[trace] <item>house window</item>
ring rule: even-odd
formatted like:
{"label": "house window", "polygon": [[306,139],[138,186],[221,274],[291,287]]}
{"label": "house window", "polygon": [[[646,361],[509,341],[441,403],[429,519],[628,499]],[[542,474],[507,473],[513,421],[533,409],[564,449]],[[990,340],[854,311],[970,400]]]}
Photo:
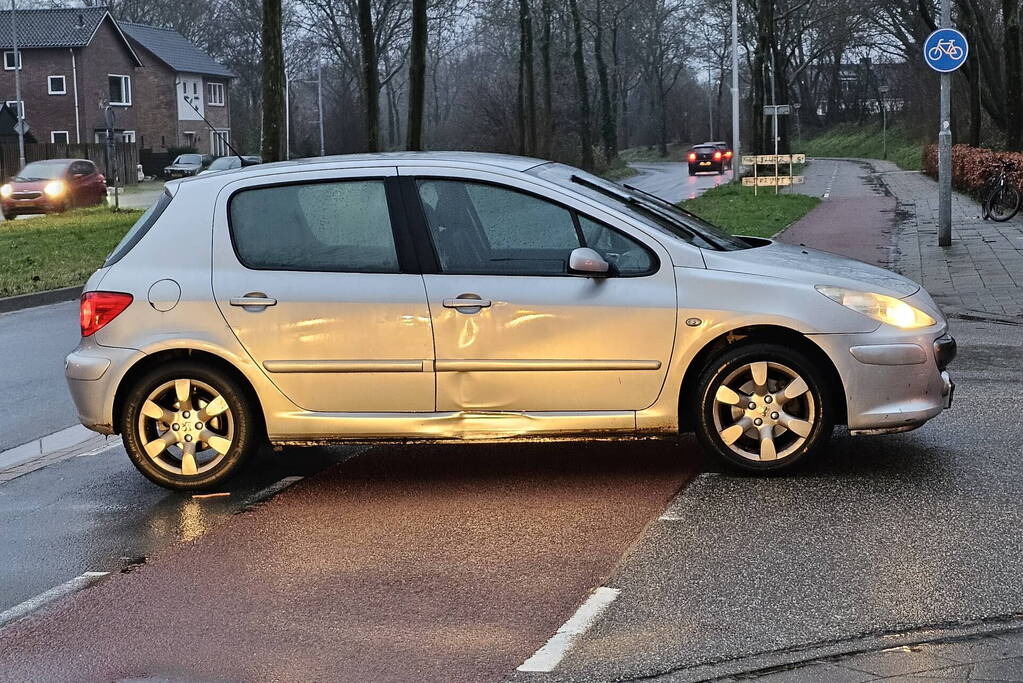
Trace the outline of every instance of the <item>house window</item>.
{"label": "house window", "polygon": [[108,75],[109,83],[109,99],[111,105],[130,106],[132,102],[131,97],[131,88],[130,77],[126,75],[112,75]]}
{"label": "house window", "polygon": [[14,112],[18,115],[20,119],[25,119],[24,99],[20,103],[20,107],[18,106],[20,101],[16,100],[10,100],[6,101],[6,105]]}
{"label": "house window", "polygon": [[66,95],[66,77],[63,75],[52,75],[48,77],[48,94],[53,95]]}
{"label": "house window", "polygon": [[218,82],[209,82],[207,85],[207,103],[212,106],[225,106],[225,87],[224,83]]}
{"label": "house window", "polygon": [[185,131],[183,134],[186,148],[187,147],[190,149],[197,149],[198,138],[195,132],[191,131]]}
{"label": "house window", "polygon": [[51,131],[51,143],[58,144],[62,144],[66,145],[69,144],[69,131]]}
{"label": "house window", "polygon": [[22,66],[21,61],[21,54],[19,50],[16,56],[14,51],[4,51],[4,70],[15,70],[15,64],[17,61],[17,69],[20,70]]}
{"label": "house window", "polygon": [[228,145],[230,133],[229,129],[217,129],[210,135],[210,151],[215,156],[225,156],[231,153],[230,149]]}
{"label": "house window", "polygon": [[135,130],[125,130],[120,133],[121,141],[125,143],[135,143]]}

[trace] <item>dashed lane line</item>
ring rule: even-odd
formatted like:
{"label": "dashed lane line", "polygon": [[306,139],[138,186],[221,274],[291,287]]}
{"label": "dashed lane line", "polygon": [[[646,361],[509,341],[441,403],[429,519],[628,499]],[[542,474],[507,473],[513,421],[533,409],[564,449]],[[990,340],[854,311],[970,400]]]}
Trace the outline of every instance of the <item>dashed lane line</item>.
{"label": "dashed lane line", "polygon": [[619,595],[621,590],[608,587],[600,587],[595,589],[573,615],[544,646],[518,667],[518,671],[527,672],[549,672],[554,670],[571,648],[576,638],[586,632],[596,620]]}

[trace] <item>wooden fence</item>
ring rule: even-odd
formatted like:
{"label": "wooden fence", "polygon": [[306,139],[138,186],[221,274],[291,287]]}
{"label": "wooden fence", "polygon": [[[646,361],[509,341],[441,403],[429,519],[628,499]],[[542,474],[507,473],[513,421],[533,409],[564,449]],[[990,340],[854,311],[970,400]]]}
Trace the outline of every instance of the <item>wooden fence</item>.
{"label": "wooden fence", "polygon": [[[106,177],[109,185],[113,185],[115,178],[120,185],[137,185],[138,150],[135,143],[115,142],[108,169],[106,162],[104,144],[83,143],[79,144],[27,143],[25,147],[25,156],[27,162],[51,159],[70,158],[82,158],[92,160]],[[15,175],[20,170],[19,157],[19,149],[17,144],[1,144],[0,149],[0,175],[5,181]]]}

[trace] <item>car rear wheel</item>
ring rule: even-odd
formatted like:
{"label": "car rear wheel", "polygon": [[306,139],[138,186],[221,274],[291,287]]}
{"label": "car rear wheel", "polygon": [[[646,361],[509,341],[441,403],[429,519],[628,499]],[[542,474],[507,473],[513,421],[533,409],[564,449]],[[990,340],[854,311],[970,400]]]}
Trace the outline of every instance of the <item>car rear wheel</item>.
{"label": "car rear wheel", "polygon": [[231,477],[259,444],[257,435],[258,419],[252,402],[236,380],[218,368],[176,361],[153,369],[140,378],[127,395],[121,415],[120,429],[126,450],[133,463],[147,478],[164,487],[177,490],[200,490],[220,485]]}
{"label": "car rear wheel", "polygon": [[698,386],[696,413],[696,434],[702,446],[730,467],[752,472],[777,471],[790,468],[816,454],[826,446],[834,425],[833,402],[821,372],[805,354],[787,347],[773,344],[753,343],[733,348],[715,359],[702,373]]}

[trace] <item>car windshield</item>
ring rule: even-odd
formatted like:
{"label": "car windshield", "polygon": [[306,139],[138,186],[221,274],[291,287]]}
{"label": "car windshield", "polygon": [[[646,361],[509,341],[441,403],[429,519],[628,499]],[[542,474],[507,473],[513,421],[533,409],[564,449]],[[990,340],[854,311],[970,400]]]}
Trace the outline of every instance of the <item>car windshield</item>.
{"label": "car windshield", "polygon": [[182,154],[175,159],[174,164],[179,165],[197,165],[202,163],[202,156],[198,154]]}
{"label": "car windshield", "polygon": [[22,171],[13,179],[20,181],[52,179],[64,177],[68,168],[69,163],[65,161],[40,161],[27,164]]}
{"label": "car windshield", "polygon": [[213,161],[209,166],[207,170],[215,171],[216,170],[224,170],[236,168],[240,167],[240,162],[237,156],[231,156],[227,157],[221,157]]}
{"label": "car windshield", "polygon": [[695,215],[657,197],[627,185],[622,186],[566,165],[551,162],[530,169],[529,173],[550,181],[560,184],[641,221],[646,225],[698,247],[720,251],[731,251],[751,248],[751,244],[728,233]]}

